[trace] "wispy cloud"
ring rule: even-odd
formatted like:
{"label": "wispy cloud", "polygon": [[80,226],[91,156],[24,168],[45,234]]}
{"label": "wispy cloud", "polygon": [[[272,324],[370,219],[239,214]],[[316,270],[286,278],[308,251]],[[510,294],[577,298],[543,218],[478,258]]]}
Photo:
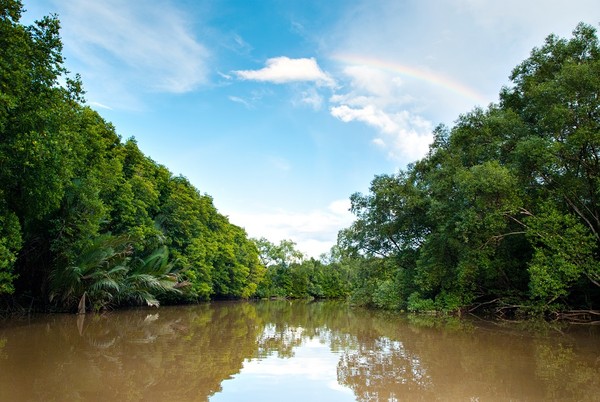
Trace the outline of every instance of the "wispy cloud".
{"label": "wispy cloud", "polygon": [[230,96],[227,98],[233,102],[238,103],[243,105],[248,109],[254,109],[254,107],[251,102],[248,101],[240,97],[236,96]]}
{"label": "wispy cloud", "polygon": [[110,106],[102,104],[103,103],[93,101],[92,102],[88,102],[88,105],[92,107],[97,108],[108,110],[113,110]]}
{"label": "wispy cloud", "polygon": [[297,95],[292,101],[295,107],[300,105],[307,106],[311,108],[316,111],[321,110],[324,102],[323,98],[315,88],[312,87],[305,90],[300,91]]}
{"label": "wispy cloud", "polygon": [[97,85],[92,87],[91,95],[100,97],[99,102],[106,102],[105,98],[111,97],[118,100],[120,93],[138,91],[151,91],[175,93],[188,92],[207,82],[208,69],[206,63],[209,51],[193,36],[185,15],[166,2],[150,7],[141,2],[126,2],[115,0],[96,1],[75,0],[56,3],[63,23],[62,35],[65,46],[71,57],[81,64],[78,69],[86,78],[86,83],[111,83],[110,86]]}
{"label": "wispy cloud", "polygon": [[233,77],[231,75],[224,73],[220,71],[217,71],[217,74],[221,77],[226,80],[231,80]]}
{"label": "wispy cloud", "polygon": [[318,85],[329,86],[334,86],[335,82],[330,76],[321,69],[314,58],[300,58],[294,59],[283,56],[279,57],[268,59],[264,68],[257,70],[238,70],[234,72],[240,79],[266,82],[270,82],[278,84],[297,82],[313,82]]}
{"label": "wispy cloud", "polygon": [[244,40],[238,33],[233,33],[229,36],[229,40],[223,45],[227,48],[239,54],[246,55],[250,53],[254,48]]}
{"label": "wispy cloud", "polygon": [[273,92],[269,89],[262,88],[260,89],[255,89],[243,96],[233,95],[227,97],[230,101],[244,105],[248,109],[253,110],[257,108],[257,107],[264,98],[273,96]]}

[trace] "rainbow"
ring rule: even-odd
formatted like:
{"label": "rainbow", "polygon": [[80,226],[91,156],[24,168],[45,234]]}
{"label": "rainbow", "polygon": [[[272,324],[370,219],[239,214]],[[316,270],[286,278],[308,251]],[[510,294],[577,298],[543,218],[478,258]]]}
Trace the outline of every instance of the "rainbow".
{"label": "rainbow", "polygon": [[351,54],[334,54],[332,59],[349,65],[371,67],[420,80],[428,83],[432,85],[439,86],[470,100],[475,102],[481,106],[487,103],[486,97],[475,90],[442,74],[425,69],[422,69],[381,59]]}

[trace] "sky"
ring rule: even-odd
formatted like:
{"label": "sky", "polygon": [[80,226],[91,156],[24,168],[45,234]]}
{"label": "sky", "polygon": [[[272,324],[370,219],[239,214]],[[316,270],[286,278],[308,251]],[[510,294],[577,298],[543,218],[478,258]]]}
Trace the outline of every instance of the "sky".
{"label": "sky", "polygon": [[235,0],[23,0],[26,11],[21,22],[27,24],[51,13],[59,15],[67,69],[82,76],[88,104],[114,125],[123,140],[134,136],[143,152],[175,174],[185,176],[202,193],[212,196],[217,209],[254,238],[264,237],[275,243],[290,238],[306,256],[317,257],[335,245],[338,231],[352,224],[349,198],[354,192],[368,193],[370,182],[377,175],[395,173],[425,155],[437,124],[451,125],[460,115],[497,101],[501,87],[509,84],[510,71],[528,57],[533,47],[541,47],[549,33],[568,38],[579,21],[598,27],[600,20],[599,0]]}

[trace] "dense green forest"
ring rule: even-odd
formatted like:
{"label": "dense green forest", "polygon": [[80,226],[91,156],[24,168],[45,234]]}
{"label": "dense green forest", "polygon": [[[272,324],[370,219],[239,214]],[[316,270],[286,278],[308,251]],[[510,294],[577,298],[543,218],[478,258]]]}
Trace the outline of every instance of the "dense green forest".
{"label": "dense green forest", "polygon": [[501,89],[498,103],[460,116],[453,127],[438,126],[428,155],[399,172],[374,177],[369,194],[354,194],[351,199],[355,222],[339,233],[337,246],[319,260],[305,258],[288,239],[274,245],[265,239],[249,239],[246,232],[217,211],[211,197],[198,191],[185,177],[176,176],[141,152],[134,139],[122,140],[112,125],[86,105],[81,77],[69,75],[63,64],[59,17],[48,16],[28,27],[20,23],[23,7],[19,0],[0,1],[0,308],[33,307],[54,310],[99,309],[135,304],[181,303],[220,298],[282,297],[348,298],[356,304],[411,311],[482,311],[489,308],[499,314],[527,313],[538,314],[572,309],[589,310],[600,309],[600,48],[595,28],[580,23],[569,40],[551,36],[511,73],[511,85]]}
{"label": "dense green forest", "polygon": [[498,103],[460,116],[453,127],[438,126],[427,156],[395,174],[377,176],[372,182],[369,194],[354,194],[351,199],[356,221],[339,235],[339,246],[349,257],[360,261],[352,296],[357,302],[389,308],[454,311],[493,307],[497,313],[522,312],[539,313],[570,309],[600,309],[600,50],[595,28],[580,23],[569,40],[550,35],[540,48],[533,49],[530,56],[512,71],[511,85],[501,89]]}
{"label": "dense green forest", "polygon": [[46,17],[31,26],[24,26],[19,22],[23,9],[20,1],[2,1],[0,12],[0,199],[0,294],[5,305],[30,305],[72,310],[82,303],[88,308],[99,309],[110,306],[144,303],[155,305],[161,300],[172,302],[206,300],[212,297],[248,297],[253,295],[263,274],[255,244],[247,236],[244,230],[232,224],[215,209],[211,197],[201,193],[183,177],[176,176],[141,152],[133,139],[122,141],[111,124],[84,104],[82,85],[78,76],[71,77],[64,68],[57,16]]}

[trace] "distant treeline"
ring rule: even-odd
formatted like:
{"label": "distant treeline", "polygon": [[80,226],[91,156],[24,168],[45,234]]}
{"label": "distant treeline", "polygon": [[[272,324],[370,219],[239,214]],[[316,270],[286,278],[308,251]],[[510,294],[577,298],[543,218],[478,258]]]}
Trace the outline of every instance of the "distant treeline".
{"label": "distant treeline", "polygon": [[133,139],[122,141],[113,126],[86,105],[80,77],[68,75],[63,62],[58,17],[48,16],[28,27],[19,23],[24,8],[19,0],[5,0],[0,7],[0,298],[3,308],[30,306],[56,310],[99,309],[135,304],[181,303],[218,298],[281,297],[349,298],[356,304],[411,311],[478,311],[488,308],[500,314],[519,312],[537,314],[572,309],[592,310],[600,308],[600,51],[595,28],[580,23],[569,40],[551,36],[513,71],[511,86],[501,89],[499,102],[459,117],[453,128],[439,126],[427,156],[395,174],[376,176],[368,194],[354,194],[351,199],[356,222],[340,232],[337,245],[322,260],[305,259],[290,240],[276,245],[264,239],[254,240],[215,209],[211,198],[142,153]]}

